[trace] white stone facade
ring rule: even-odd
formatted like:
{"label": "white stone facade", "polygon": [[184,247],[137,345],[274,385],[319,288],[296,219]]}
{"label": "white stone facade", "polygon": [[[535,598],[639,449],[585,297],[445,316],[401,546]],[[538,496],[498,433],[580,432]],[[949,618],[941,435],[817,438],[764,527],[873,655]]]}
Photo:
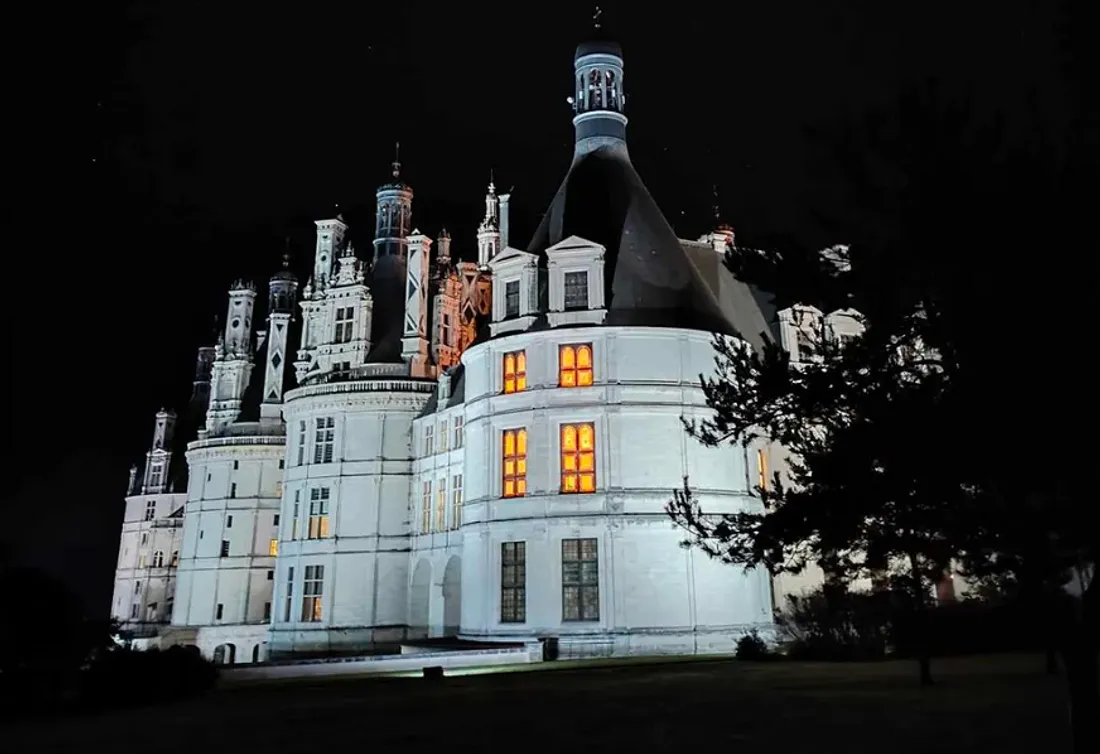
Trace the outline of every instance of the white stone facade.
{"label": "white stone facade", "polygon": [[176,583],[176,572],[182,543],[183,507],[187,496],[183,493],[136,494],[126,498],[110,615],[121,624],[122,629],[136,636],[154,632],[157,625],[167,623],[172,614]]}
{"label": "white stone facade", "polygon": [[[266,627],[271,619],[286,438],[279,432],[264,436],[258,427],[247,435],[209,438],[191,443],[187,452],[190,476],[175,604],[172,626],[198,628],[197,644],[209,643],[203,633],[211,633],[219,639],[212,647],[230,643],[237,662],[248,661],[256,643],[249,641],[258,626]],[[266,658],[266,649],[261,648],[259,655]]]}

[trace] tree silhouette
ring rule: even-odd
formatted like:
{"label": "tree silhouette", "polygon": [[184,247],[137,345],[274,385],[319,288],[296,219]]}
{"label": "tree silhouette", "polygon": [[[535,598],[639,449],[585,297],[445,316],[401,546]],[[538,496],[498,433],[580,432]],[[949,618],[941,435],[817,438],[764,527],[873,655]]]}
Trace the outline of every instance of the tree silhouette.
{"label": "tree silhouette", "polygon": [[846,122],[818,133],[835,186],[815,208],[832,237],[852,243],[840,266],[794,242],[770,252],[734,250],[726,261],[737,276],[775,294],[779,307],[800,302],[827,313],[849,306],[864,315],[865,335],[844,349],[832,345],[821,331],[813,364],[793,366],[775,345],[755,354],[736,341],[717,341],[718,377],[703,385],[714,418],[688,429],[703,443],[748,442],[760,434],[783,444],[793,457],[789,481],[762,492],[766,510],[713,519],[697,508],[686,485],[668,507],[694,543],[726,561],[793,570],[809,559],[840,575],[856,575],[885,557],[905,557],[914,590],[950,560],[959,560],[974,576],[1008,578],[1051,618],[1065,661],[1072,699],[1075,743],[1080,751],[1096,749],[1098,598],[1094,579],[1069,596],[1062,586],[1095,564],[1099,537],[1092,518],[1087,478],[1091,398],[1088,371],[1080,368],[1082,323],[1091,321],[1085,276],[1072,274],[1073,251],[1090,235],[1082,190],[1095,166],[1072,137],[1057,149],[1013,138],[997,119],[984,123],[928,85],[912,90],[861,123]]}

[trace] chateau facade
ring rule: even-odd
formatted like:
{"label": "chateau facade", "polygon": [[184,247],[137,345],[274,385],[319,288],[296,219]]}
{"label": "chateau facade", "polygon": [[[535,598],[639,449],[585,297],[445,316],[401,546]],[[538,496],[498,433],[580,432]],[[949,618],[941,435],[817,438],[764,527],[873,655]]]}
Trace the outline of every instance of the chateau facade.
{"label": "chateau facade", "polygon": [[156,588],[174,598],[138,601],[132,562],[149,548],[134,517],[155,487],[146,482],[128,501],[113,613],[125,622],[151,615],[161,644],[189,643],[223,663],[382,649],[426,636],[503,642],[553,636],[565,656],[729,652],[746,631],[772,631],[773,587],[769,573],[725,566],[679,544],[683,536],[665,514],[665,503],[687,476],[704,509],[716,513],[760,508],[756,487],[768,476],[770,448],[706,448],[685,435],[682,422],[708,413],[698,376],[714,373],[713,332],[736,336],[759,348],[766,339],[795,342],[790,318],[730,274],[721,259],[734,240],[732,228],[721,226],[695,242],[678,238],[639,178],[627,151],[623,55],[618,44],[598,35],[577,47],[574,63],[575,156],[534,238],[523,248],[510,246],[507,199],[490,184],[477,237],[477,262],[456,259],[445,230],[433,241],[412,222],[413,193],[394,162],[392,181],[378,189],[372,254],[363,259],[347,240],[348,227],[340,216],[317,221],[312,274],[302,287],[286,267],[270,280],[262,326],[254,286],[233,284],[217,347],[202,349],[196,385],[207,386],[201,421],[186,449],[187,485],[156,499],[181,524],[159,549],[178,553]]}

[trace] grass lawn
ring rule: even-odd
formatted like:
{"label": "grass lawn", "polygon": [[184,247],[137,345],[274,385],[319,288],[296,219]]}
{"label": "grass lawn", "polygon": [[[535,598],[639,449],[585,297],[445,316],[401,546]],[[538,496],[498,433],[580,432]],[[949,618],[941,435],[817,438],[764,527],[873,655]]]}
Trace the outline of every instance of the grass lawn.
{"label": "grass lawn", "polygon": [[[283,752],[420,750],[493,752],[498,746],[552,752],[733,750],[783,752],[871,752],[875,754],[971,752],[1068,751],[1070,747],[1064,678],[1044,675],[1041,655],[1008,655],[937,660],[932,665],[938,684],[925,690],[917,685],[915,662],[861,664],[743,663],[731,660],[587,667],[577,665],[541,672],[468,675],[429,682],[418,678],[365,678],[225,687],[189,701],[52,721],[16,724],[5,734],[5,750],[13,753],[146,750],[158,753]],[[156,694],[156,689],[134,689],[135,693]]]}

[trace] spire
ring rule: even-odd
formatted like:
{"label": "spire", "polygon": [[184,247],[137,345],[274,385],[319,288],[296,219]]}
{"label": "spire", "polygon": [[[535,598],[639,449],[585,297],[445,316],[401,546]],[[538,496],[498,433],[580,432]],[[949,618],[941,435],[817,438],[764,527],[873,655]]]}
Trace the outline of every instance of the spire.
{"label": "spire", "polygon": [[284,238],[284,250],[282,258],[282,266],[284,270],[288,270],[290,261],[290,238],[289,235]]}
{"label": "spire", "polygon": [[395,158],[391,165],[393,178],[397,180],[400,176],[401,167],[400,156],[400,143],[395,141]]}

